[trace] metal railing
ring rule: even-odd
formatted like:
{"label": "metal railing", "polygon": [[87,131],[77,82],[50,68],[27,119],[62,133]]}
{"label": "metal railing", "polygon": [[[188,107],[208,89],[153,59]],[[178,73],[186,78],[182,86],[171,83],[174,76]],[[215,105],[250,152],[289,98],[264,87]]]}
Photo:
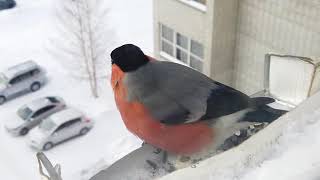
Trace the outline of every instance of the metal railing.
{"label": "metal railing", "polygon": [[[61,173],[61,166],[58,164],[54,166],[52,164],[43,152],[39,152],[38,151],[37,156],[39,167],[39,172],[41,176],[41,179],[46,180],[62,180]],[[44,169],[45,168],[48,174],[47,174],[43,171]]]}

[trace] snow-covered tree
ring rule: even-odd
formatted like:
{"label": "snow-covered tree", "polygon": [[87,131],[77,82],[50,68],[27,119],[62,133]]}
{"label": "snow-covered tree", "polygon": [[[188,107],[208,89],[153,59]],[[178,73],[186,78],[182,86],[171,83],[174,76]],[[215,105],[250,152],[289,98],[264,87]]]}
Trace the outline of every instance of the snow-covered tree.
{"label": "snow-covered tree", "polygon": [[64,66],[68,67],[75,76],[88,79],[93,96],[98,98],[98,80],[99,78],[107,75],[105,63],[107,63],[108,54],[114,41],[114,34],[111,28],[108,27],[108,14],[109,10],[103,0],[59,0],[57,3],[56,16],[57,14],[57,21],[59,32],[58,36],[51,41],[54,46],[50,49],[56,57],[63,61],[62,62]]}

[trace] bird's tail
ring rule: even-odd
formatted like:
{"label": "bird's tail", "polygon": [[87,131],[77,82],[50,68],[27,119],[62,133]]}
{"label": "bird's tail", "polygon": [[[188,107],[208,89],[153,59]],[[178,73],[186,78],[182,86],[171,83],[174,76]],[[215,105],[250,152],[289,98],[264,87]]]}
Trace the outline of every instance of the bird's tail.
{"label": "bird's tail", "polygon": [[263,122],[270,123],[277,119],[281,116],[287,112],[288,111],[277,109],[275,109],[269,106],[265,105],[262,105],[257,108],[256,108],[252,111],[245,114],[241,121],[254,122]]}
{"label": "bird's tail", "polygon": [[255,97],[251,98],[249,103],[249,107],[254,108],[266,105],[267,104],[269,104],[275,102],[275,100],[273,98],[269,97]]}
{"label": "bird's tail", "polygon": [[250,106],[253,110],[253,111],[246,113],[242,119],[241,120],[241,121],[256,122],[267,122],[269,123],[275,120],[287,112],[288,111],[283,110],[275,109],[267,105],[268,104],[275,102],[276,101],[272,98],[268,97],[256,97],[250,99]]}

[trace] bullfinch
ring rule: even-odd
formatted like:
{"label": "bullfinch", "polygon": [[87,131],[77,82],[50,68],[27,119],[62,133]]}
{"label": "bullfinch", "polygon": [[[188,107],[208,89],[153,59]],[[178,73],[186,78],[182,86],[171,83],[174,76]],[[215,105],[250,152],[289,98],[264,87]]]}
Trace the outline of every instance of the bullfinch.
{"label": "bullfinch", "polygon": [[[228,86],[213,80],[201,73],[186,66],[171,62],[156,60],[144,54],[140,48],[132,44],[125,44],[113,50],[111,54],[112,71],[111,82],[114,94],[115,102],[127,129],[145,142],[168,152],[179,154],[190,154],[198,152],[202,150],[210,144],[214,142],[217,135],[213,125],[217,118],[229,115],[248,108],[254,110],[266,108],[269,114],[272,113],[272,121],[284,113],[265,106],[275,101],[271,98],[267,97],[261,97],[251,98],[245,94]],[[270,121],[270,118],[264,118],[265,120]],[[253,113],[254,117],[258,113]],[[250,120],[250,116],[246,119]]]}

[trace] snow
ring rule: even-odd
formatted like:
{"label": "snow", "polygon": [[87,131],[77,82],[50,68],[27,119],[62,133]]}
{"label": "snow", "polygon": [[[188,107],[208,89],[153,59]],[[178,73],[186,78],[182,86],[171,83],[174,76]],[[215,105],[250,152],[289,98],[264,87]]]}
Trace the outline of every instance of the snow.
{"label": "snow", "polygon": [[[28,146],[29,137],[12,137],[4,130],[4,125],[16,112],[19,107],[36,98],[52,95],[63,97],[68,105],[80,109],[89,117],[95,121],[95,127],[87,135],[64,143],[45,153],[54,164],[58,163],[62,164],[62,173],[64,180],[85,179],[91,176],[100,169],[110,164],[142,144],[140,140],[129,133],[124,126],[113,100],[112,90],[107,79],[101,79],[100,92],[100,99],[91,98],[89,87],[86,81],[71,77],[69,71],[63,67],[63,60],[57,59],[50,54],[48,49],[49,39],[58,35],[54,20],[54,1],[48,0],[29,1],[17,0],[17,8],[0,12],[0,70],[4,70],[11,66],[32,59],[48,70],[49,83],[38,92],[17,98],[0,107],[1,118],[0,123],[0,172],[2,179],[18,180],[25,179],[40,179],[36,157],[36,151]],[[143,0],[128,1],[124,0],[110,1],[110,24],[116,33],[117,40],[114,45],[115,47],[124,43],[133,43],[139,45],[147,54],[152,54],[153,44],[152,1]],[[106,51],[106,62],[109,56]]]}

